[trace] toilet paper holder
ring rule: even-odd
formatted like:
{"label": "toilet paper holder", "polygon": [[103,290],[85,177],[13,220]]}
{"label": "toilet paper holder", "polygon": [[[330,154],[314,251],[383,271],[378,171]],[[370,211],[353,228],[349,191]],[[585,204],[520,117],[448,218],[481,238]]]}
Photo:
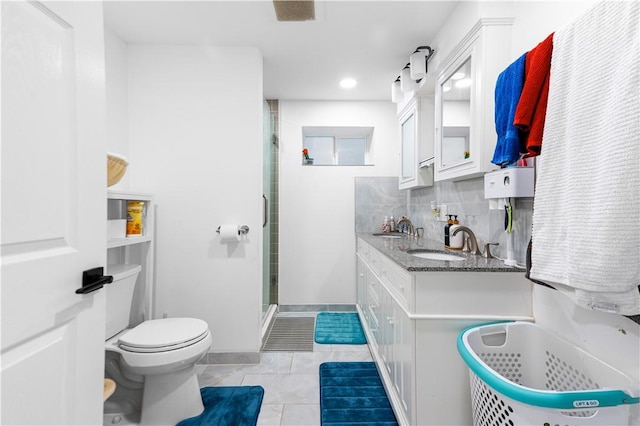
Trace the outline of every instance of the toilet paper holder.
{"label": "toilet paper holder", "polygon": [[[242,225],[242,226],[238,228],[238,235],[244,235],[248,234],[249,230],[249,227],[246,225]],[[217,230],[216,228],[216,233],[220,234],[220,232],[221,226],[218,226]]]}

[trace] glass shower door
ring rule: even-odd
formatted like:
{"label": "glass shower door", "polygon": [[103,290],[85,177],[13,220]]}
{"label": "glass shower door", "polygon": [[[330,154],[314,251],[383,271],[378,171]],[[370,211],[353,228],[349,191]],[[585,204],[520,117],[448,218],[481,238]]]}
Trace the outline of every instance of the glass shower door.
{"label": "glass shower door", "polygon": [[263,319],[267,312],[270,304],[270,237],[269,214],[269,202],[271,175],[271,133],[271,115],[268,103],[265,101],[263,104],[263,264],[262,315]]}
{"label": "glass shower door", "polygon": [[277,301],[277,290],[274,275],[278,271],[273,271],[273,245],[278,242],[271,237],[274,235],[274,224],[272,220],[273,203],[278,201],[273,199],[277,169],[276,165],[277,148],[275,144],[275,128],[273,116],[269,103],[265,101],[263,104],[263,256],[262,317],[263,321],[268,320],[267,315],[275,308]]}

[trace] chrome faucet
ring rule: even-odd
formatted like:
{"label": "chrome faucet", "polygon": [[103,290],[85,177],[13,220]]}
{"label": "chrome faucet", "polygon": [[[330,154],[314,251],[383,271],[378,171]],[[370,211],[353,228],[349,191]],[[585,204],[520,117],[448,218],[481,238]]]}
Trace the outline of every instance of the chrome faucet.
{"label": "chrome faucet", "polygon": [[405,230],[406,228],[406,233],[409,235],[415,235],[415,231],[413,225],[409,219],[403,216],[403,218],[397,222],[397,228],[401,233],[404,227]]}
{"label": "chrome faucet", "polygon": [[490,246],[493,245],[495,245],[496,246],[500,244],[496,242],[486,242],[484,246],[484,254],[483,252],[482,256],[489,259],[494,258],[490,251]]}
{"label": "chrome faucet", "polygon": [[472,230],[465,226],[459,226],[453,231],[452,236],[454,236],[460,232],[465,232],[468,236],[467,240],[468,242],[468,251],[475,255],[483,255],[479,249],[476,237]]}

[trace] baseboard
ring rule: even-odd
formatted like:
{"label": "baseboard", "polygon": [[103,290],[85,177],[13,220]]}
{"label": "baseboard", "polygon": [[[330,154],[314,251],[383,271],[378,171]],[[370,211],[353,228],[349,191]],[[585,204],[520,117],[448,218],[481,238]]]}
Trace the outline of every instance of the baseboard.
{"label": "baseboard", "polygon": [[269,308],[266,314],[264,315],[261,330],[261,342],[264,342],[265,337],[271,326],[273,321],[274,320],[278,310],[278,305],[272,303]]}
{"label": "baseboard", "polygon": [[197,363],[199,364],[260,364],[260,352],[253,353],[249,352],[241,352],[239,353],[209,353],[205,355],[202,360]]}
{"label": "baseboard", "polygon": [[299,305],[278,305],[278,311],[281,312],[349,312],[357,312],[356,306],[353,304],[303,304]]}

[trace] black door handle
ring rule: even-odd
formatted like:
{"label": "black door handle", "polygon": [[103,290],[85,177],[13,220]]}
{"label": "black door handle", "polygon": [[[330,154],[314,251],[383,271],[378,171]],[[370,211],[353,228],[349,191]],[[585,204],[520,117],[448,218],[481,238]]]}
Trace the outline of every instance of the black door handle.
{"label": "black door handle", "polygon": [[268,219],[268,211],[269,207],[268,203],[268,199],[265,194],[262,195],[263,199],[263,225],[261,226],[265,227],[267,225]]}
{"label": "black door handle", "polygon": [[103,276],[104,268],[102,267],[98,267],[84,271],[83,270],[82,287],[75,291],[76,294],[86,294],[97,290],[101,288],[105,285],[113,282],[113,276]]}

